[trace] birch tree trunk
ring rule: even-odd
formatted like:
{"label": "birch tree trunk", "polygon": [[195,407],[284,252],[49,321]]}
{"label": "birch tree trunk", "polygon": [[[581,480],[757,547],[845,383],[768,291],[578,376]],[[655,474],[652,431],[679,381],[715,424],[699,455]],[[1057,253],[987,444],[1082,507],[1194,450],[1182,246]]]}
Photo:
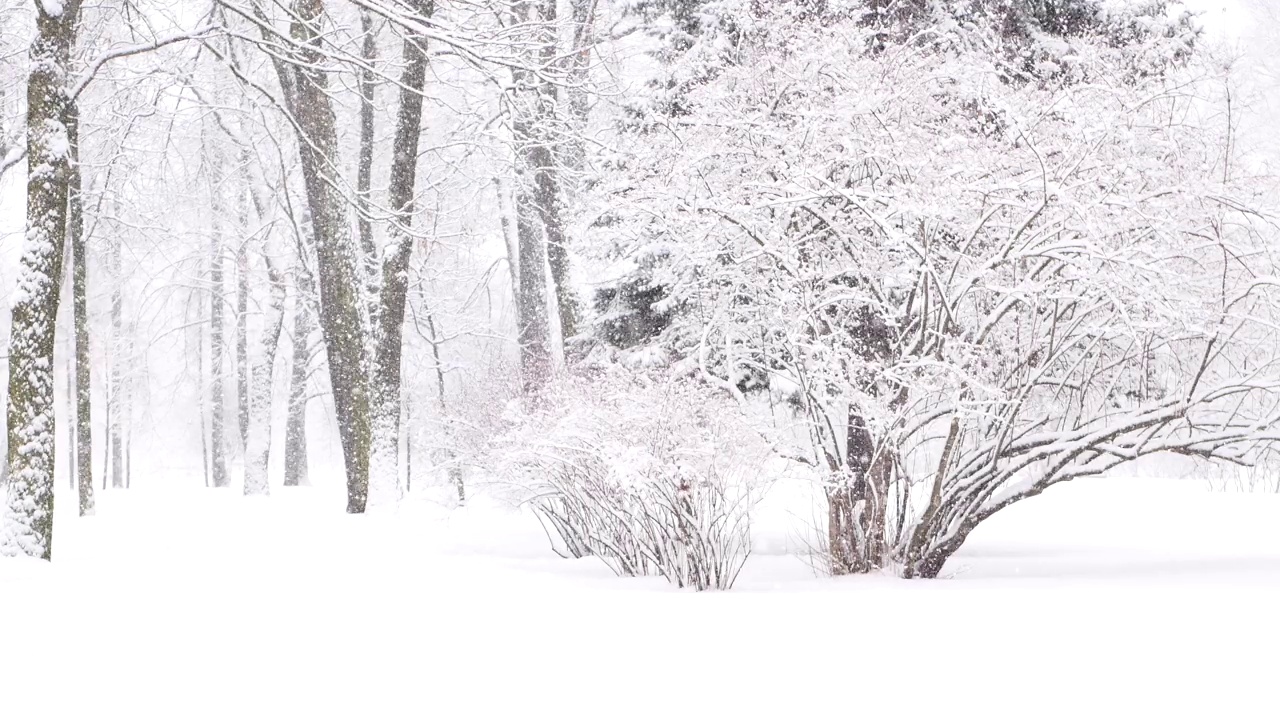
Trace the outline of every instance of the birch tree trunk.
{"label": "birch tree trunk", "polygon": [[[399,480],[398,459],[401,406],[401,384],[402,341],[409,268],[414,242],[410,229],[414,210],[418,149],[421,134],[422,98],[427,66],[426,38],[408,33],[404,41],[400,101],[394,145],[388,201],[394,215],[390,232],[390,243],[383,260],[379,307],[375,327],[373,399],[373,440],[371,460],[371,479],[374,493],[379,501],[398,498],[402,491]],[[434,0],[414,0],[413,9],[425,20],[434,12]]]}
{"label": "birch tree trunk", "polygon": [[36,34],[31,46],[31,69],[27,90],[27,157],[28,167],[26,241],[21,258],[17,288],[12,298],[7,421],[9,479],[0,542],[0,554],[51,558],[53,530],[54,474],[56,464],[53,365],[56,314],[62,277],[70,177],[69,138],[64,122],[68,105],[67,72],[80,8],[78,0],[61,3],[36,3]]}

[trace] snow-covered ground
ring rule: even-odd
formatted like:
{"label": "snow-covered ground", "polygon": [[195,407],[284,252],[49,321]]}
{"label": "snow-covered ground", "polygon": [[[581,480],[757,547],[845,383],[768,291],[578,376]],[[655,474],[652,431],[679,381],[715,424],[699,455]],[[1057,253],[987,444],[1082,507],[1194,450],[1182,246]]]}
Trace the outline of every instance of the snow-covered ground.
{"label": "snow-covered ground", "polygon": [[[1209,493],[1199,483],[1095,482],[1055,489],[990,521],[937,581],[817,577],[798,556],[759,554],[750,560],[736,589],[725,593],[677,592],[659,579],[617,579],[598,560],[564,561],[551,554],[536,520],[483,498],[454,511],[417,497],[394,515],[345,516],[339,495],[323,489],[281,489],[261,501],[219,491],[130,490],[104,493],[96,518],[78,519],[62,503],[53,564],[30,560],[0,561],[0,718],[513,718],[630,718],[1007,717],[1226,718],[1273,717],[1280,626],[1280,495]],[[793,540],[762,537],[757,545],[775,550]]]}

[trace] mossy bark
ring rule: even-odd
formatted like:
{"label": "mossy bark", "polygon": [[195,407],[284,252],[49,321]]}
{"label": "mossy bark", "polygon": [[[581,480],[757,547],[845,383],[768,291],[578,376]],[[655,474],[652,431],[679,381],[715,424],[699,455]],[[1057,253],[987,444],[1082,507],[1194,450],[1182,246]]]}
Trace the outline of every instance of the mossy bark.
{"label": "mossy bark", "polygon": [[27,91],[27,231],[12,305],[7,420],[9,482],[4,514],[4,534],[0,539],[0,554],[21,554],[50,560],[53,540],[54,474],[56,464],[53,359],[56,317],[63,273],[70,179],[70,144],[66,127],[68,66],[79,14],[79,0],[68,0],[57,15],[49,14],[45,3],[36,3],[36,34],[30,49],[31,68]]}
{"label": "mossy bark", "polygon": [[291,8],[294,19],[291,30],[298,47],[292,60],[273,58],[275,70],[286,96],[286,105],[296,120],[297,137],[317,259],[320,302],[320,324],[328,358],[330,380],[337,417],[347,479],[347,512],[362,513],[367,505],[371,432],[369,385],[365,350],[367,333],[362,317],[356,244],[347,221],[346,199],[330,180],[340,166],[333,105],[327,89],[326,56],[321,46],[323,34],[322,21],[324,12],[322,0],[295,0]]}

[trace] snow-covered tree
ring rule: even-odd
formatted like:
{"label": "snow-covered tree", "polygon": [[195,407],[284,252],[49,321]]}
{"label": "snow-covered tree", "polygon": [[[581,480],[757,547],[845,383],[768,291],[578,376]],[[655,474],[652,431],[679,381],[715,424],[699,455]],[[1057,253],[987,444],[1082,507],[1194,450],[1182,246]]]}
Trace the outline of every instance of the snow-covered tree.
{"label": "snow-covered tree", "polygon": [[794,440],[821,476],[828,503],[828,554],[835,574],[890,569],[906,577],[934,577],[975,526],[1000,510],[1059,483],[1159,453],[1244,462],[1277,438],[1280,386],[1268,244],[1273,231],[1259,188],[1241,179],[1224,180],[1225,130],[1197,120],[1215,109],[1210,69],[1189,63],[1195,32],[1158,2],[1121,9],[1089,3],[1090,32],[1028,32],[1037,62],[1006,52],[1007,26],[959,21],[948,4],[923,9],[913,34],[890,35],[863,14],[878,2],[823,14],[798,3],[720,3],[726,20],[690,47],[704,61],[688,71],[678,107],[649,107],[620,138],[594,231],[622,274],[598,299],[602,334],[634,358],[664,357],[677,373],[693,373],[733,395],[750,413],[762,392],[791,407],[806,437]]}
{"label": "snow-covered tree", "polygon": [[8,396],[8,489],[0,538],[0,552],[50,559],[52,546],[55,450],[53,359],[56,314],[63,272],[69,190],[72,178],[70,141],[65,123],[71,101],[68,72],[79,16],[80,0],[45,0],[36,4],[36,35],[30,50],[30,73],[27,86],[26,155],[28,164],[26,233],[17,290],[11,300],[11,329]]}

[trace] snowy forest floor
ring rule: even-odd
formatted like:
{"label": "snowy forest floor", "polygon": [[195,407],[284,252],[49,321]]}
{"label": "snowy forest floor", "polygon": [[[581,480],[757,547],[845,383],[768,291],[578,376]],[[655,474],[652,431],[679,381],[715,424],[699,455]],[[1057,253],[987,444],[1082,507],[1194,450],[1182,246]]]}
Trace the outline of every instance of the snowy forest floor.
{"label": "snowy forest floor", "polygon": [[1280,494],[1209,493],[1201,483],[1090,482],[1052,490],[997,517],[979,531],[936,581],[816,577],[803,558],[783,553],[795,538],[761,537],[734,591],[683,593],[654,578],[617,579],[598,561],[557,559],[534,519],[483,498],[451,511],[418,495],[392,515],[345,516],[340,496],[317,489],[276,489],[270,499],[246,499],[232,492],[106,491],[95,518],[76,519],[63,499],[52,562],[0,560],[0,718],[552,717],[561,718],[1092,717],[1275,717],[1274,688],[1280,632]]}

